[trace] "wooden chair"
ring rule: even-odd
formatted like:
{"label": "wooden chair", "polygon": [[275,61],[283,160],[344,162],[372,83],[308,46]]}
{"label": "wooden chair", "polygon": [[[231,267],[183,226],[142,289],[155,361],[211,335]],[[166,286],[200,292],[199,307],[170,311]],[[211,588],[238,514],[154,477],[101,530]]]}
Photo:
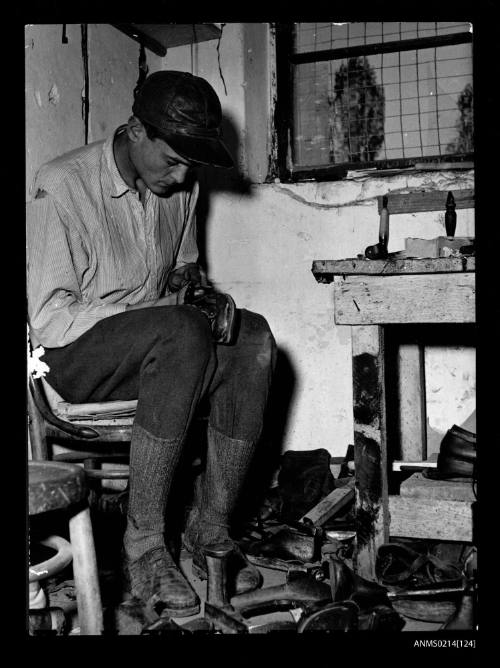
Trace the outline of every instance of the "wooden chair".
{"label": "wooden chair", "polygon": [[[47,460],[73,462],[83,462],[86,473],[89,478],[105,479],[128,479],[128,471],[122,468],[101,470],[100,466],[105,461],[128,460],[129,445],[137,401],[114,401],[95,403],[72,404],[63,400],[43,378],[35,378],[33,374],[28,375],[28,409],[29,431],[33,460]],[[52,441],[62,444],[68,452],[54,454],[51,445]]]}

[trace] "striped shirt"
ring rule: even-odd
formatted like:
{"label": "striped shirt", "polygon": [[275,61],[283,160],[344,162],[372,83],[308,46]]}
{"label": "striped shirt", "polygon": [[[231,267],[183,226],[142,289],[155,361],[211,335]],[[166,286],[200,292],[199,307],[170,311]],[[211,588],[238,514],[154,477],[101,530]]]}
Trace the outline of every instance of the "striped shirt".
{"label": "striped shirt", "polygon": [[34,179],[31,201],[27,203],[27,258],[28,312],[31,338],[34,346],[61,347],[71,343],[100,320],[124,311],[128,304],[136,304],[154,300],[161,296],[171,296],[173,304],[177,303],[178,293],[170,293],[166,285],[169,273],[185,264],[197,261],[195,209],[199,187],[196,181],[189,189],[176,191],[167,197],[158,197],[147,188],[143,204],[139,198],[139,193],[128,186],[120,175],[113,154],[113,141],[115,134],[124,130],[122,125],[112,137],[72,151],[42,166]]}

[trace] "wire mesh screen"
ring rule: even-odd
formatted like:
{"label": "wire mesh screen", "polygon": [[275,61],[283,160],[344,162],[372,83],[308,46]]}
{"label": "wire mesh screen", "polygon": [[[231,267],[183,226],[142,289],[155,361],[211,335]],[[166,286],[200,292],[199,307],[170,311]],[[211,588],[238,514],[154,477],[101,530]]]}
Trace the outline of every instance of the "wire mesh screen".
{"label": "wire mesh screen", "polygon": [[[429,47],[429,39],[445,35],[471,33],[470,23],[448,22],[367,22],[345,24],[323,23],[297,23],[295,33],[295,53],[312,55],[327,50],[345,49],[346,57],[323,58],[315,62],[297,62],[294,68],[294,164],[307,167],[346,163],[361,163],[411,158],[441,157],[473,152],[473,115],[472,46],[470,42]],[[385,52],[375,53],[377,44],[385,45]],[[404,50],[397,50],[398,42],[407,44]],[[388,51],[388,42],[394,43],[394,50]],[[349,55],[350,47],[355,47],[353,55]],[[362,54],[365,46],[369,55]]]}

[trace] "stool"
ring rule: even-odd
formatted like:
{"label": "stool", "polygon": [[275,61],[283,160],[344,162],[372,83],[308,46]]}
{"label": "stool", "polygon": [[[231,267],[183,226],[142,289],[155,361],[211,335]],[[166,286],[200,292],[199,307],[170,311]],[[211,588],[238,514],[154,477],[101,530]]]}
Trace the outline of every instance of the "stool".
{"label": "stool", "polygon": [[75,584],[80,631],[82,635],[101,635],[103,630],[103,616],[93,535],[87,498],[87,488],[84,470],[77,465],[65,463],[44,461],[28,461],[29,494],[29,515],[32,516],[51,511],[69,509],[74,505],[76,512],[69,518],[69,530],[73,561],[73,572]]}

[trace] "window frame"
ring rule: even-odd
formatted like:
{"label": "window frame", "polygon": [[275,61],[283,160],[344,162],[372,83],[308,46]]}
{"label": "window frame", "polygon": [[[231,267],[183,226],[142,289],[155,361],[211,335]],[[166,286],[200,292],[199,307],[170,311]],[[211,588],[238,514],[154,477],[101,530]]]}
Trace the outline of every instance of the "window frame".
{"label": "window frame", "polygon": [[280,181],[290,182],[303,181],[326,181],[339,180],[345,177],[348,171],[363,170],[375,168],[379,171],[410,168],[417,164],[448,162],[468,162],[474,160],[474,153],[467,153],[387,159],[363,162],[351,162],[328,165],[314,166],[293,165],[294,103],[294,65],[330,60],[362,55],[369,55],[459,44],[472,43],[472,32],[455,33],[397,41],[375,43],[310,52],[293,53],[295,30],[295,23],[275,23],[276,59],[276,100],[274,117],[277,151],[275,171]]}

